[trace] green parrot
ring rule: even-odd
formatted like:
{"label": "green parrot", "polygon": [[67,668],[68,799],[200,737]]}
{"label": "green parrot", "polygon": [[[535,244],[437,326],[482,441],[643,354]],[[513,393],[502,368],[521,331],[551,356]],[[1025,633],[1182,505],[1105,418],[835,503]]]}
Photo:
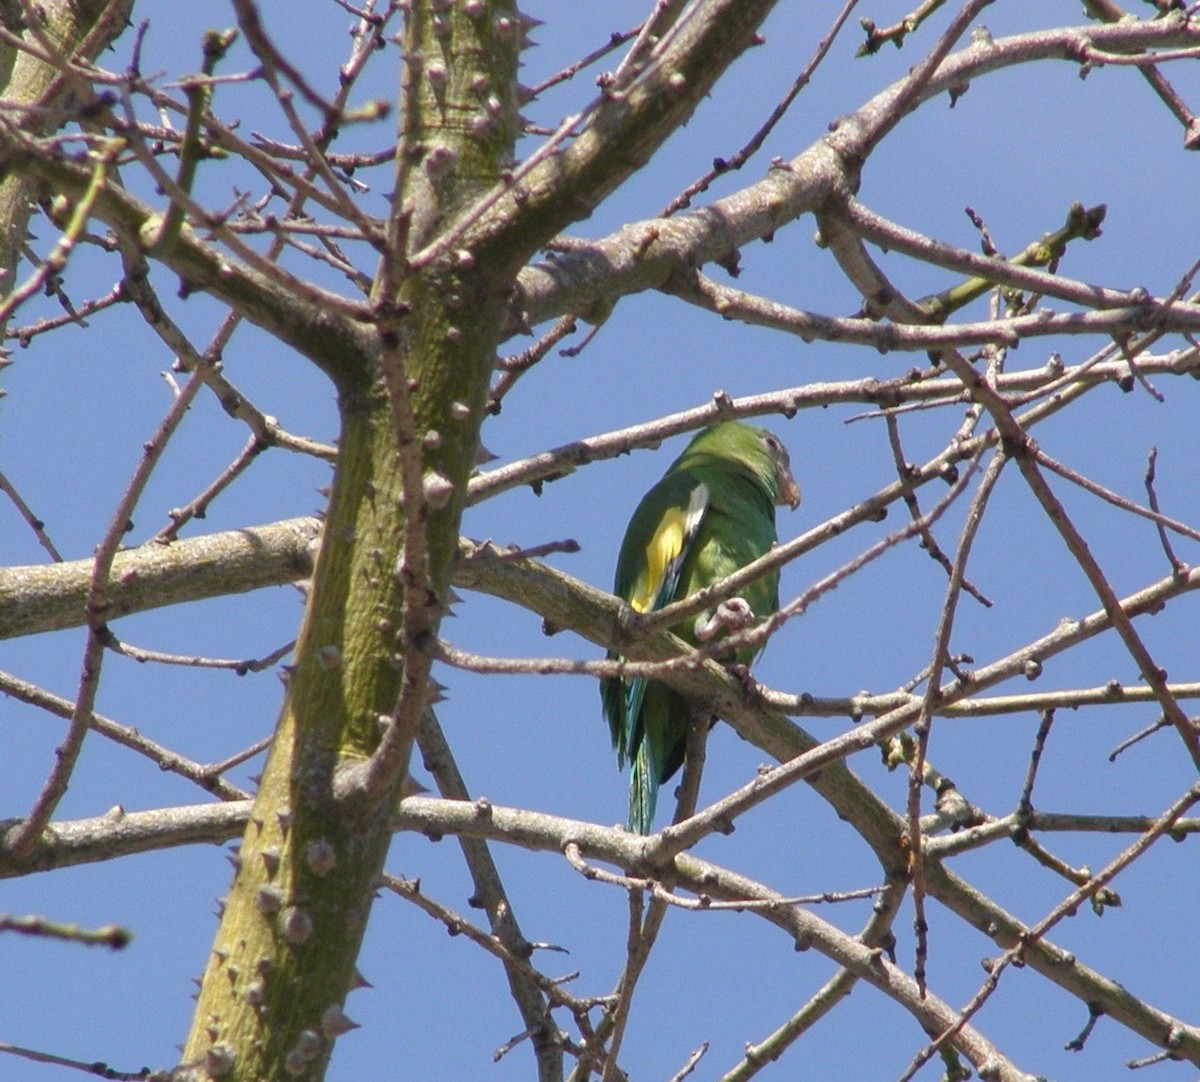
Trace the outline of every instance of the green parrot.
{"label": "green parrot", "polygon": [[[791,471],[788,452],[779,439],[765,429],[734,421],[712,425],[696,435],[659,481],[646,493],[631,518],[619,554],[613,591],[641,613],[662,608],[724,578],[767,552],[776,541],[775,505],[798,506],[802,495]],[[681,767],[692,713],[685,699],[660,682],[639,678],[606,678],[601,681],[602,702],[621,770],[630,761],[629,829],[645,835],[650,832],[659,787]],[[693,646],[708,641],[727,629],[744,627],[778,609],[778,571],[760,576],[737,597],[670,629]],[[724,660],[745,666],[753,660],[755,650],[744,648]]]}

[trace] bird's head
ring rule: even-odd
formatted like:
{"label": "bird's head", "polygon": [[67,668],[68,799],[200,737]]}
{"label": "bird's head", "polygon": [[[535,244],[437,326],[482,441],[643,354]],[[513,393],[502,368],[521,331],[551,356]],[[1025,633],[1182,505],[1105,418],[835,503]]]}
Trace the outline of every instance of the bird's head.
{"label": "bird's head", "polygon": [[786,505],[794,511],[801,503],[801,490],[793,475],[790,465],[790,457],[786,447],[774,434],[764,429],[758,429],[759,437],[770,456],[773,469],[774,485],[777,505]]}
{"label": "bird's head", "polygon": [[696,435],[673,465],[672,469],[687,467],[731,468],[750,474],[767,492],[775,504],[797,508],[801,499],[800,489],[791,471],[789,454],[782,441],[769,430],[739,421],[727,421],[710,426]]}

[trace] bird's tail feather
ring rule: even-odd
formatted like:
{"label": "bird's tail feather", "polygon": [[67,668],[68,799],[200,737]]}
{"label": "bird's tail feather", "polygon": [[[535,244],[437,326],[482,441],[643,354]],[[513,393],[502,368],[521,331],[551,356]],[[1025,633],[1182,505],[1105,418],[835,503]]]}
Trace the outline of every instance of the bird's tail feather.
{"label": "bird's tail feather", "polygon": [[629,805],[629,829],[643,835],[649,834],[655,813],[659,784],[658,773],[653,769],[647,747],[647,742],[643,739],[633,760],[630,778]]}

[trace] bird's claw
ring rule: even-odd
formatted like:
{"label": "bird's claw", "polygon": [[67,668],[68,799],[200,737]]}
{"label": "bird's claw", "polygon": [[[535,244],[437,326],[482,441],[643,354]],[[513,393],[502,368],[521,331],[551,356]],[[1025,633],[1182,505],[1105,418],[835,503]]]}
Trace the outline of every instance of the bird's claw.
{"label": "bird's claw", "polygon": [[739,596],[723,600],[706,618],[698,618],[696,628],[696,637],[699,642],[708,642],[719,634],[740,631],[750,626],[756,619],[754,612],[747,601]]}
{"label": "bird's claw", "polygon": [[747,697],[752,698],[758,694],[759,684],[752,674],[748,666],[736,663],[727,666],[728,671],[740,682]]}

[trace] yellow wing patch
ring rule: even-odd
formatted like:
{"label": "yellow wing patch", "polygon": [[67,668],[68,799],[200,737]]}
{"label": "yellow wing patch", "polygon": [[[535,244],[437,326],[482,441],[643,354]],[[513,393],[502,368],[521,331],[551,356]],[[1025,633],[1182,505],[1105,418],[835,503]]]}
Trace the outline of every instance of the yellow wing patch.
{"label": "yellow wing patch", "polygon": [[677,574],[688,544],[694,536],[707,506],[709,492],[706,485],[701,483],[693,490],[686,509],[675,507],[668,510],[646,549],[647,566],[645,578],[630,601],[631,606],[642,614],[655,606],[665,579]]}

